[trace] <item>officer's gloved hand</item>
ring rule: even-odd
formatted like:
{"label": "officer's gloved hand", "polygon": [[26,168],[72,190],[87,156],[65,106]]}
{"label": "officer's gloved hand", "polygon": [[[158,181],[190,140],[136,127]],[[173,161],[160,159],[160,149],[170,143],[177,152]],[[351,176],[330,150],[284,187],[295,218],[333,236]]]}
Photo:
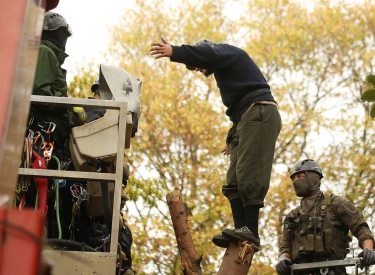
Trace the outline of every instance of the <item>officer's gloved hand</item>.
{"label": "officer's gloved hand", "polygon": [[292,261],[284,255],[281,255],[278,260],[278,261],[276,265],[276,270],[279,275],[290,275],[291,273],[291,269]]}
{"label": "officer's gloved hand", "polygon": [[87,119],[87,115],[85,111],[82,107],[73,107],[73,111],[76,115],[74,119],[72,120],[78,125],[84,125],[86,123]]}
{"label": "officer's gloved hand", "polygon": [[367,248],[366,247],[363,251],[358,254],[358,257],[362,258],[361,262],[361,266],[367,266],[375,264],[375,252]]}

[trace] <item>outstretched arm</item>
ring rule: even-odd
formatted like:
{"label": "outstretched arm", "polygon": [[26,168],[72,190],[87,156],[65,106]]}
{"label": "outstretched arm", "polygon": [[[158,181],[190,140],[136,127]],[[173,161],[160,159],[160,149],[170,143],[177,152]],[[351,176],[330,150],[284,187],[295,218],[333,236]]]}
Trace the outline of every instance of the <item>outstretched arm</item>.
{"label": "outstretched arm", "polygon": [[162,42],[158,43],[152,43],[151,46],[150,52],[151,56],[155,56],[155,59],[158,59],[162,57],[171,57],[173,53],[172,46],[163,38],[162,37]]}

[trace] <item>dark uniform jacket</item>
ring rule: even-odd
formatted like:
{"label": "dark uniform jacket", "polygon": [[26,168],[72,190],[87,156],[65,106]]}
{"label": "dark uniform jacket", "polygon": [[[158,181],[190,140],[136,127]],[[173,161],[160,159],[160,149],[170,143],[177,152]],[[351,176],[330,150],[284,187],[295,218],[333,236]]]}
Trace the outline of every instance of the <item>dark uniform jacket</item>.
{"label": "dark uniform jacket", "polygon": [[[37,65],[33,88],[33,95],[67,97],[67,91],[66,72],[61,66],[68,55],[51,42],[46,40],[42,40],[40,45]],[[62,149],[65,141],[68,137],[70,130],[70,117],[71,109],[63,106],[45,105],[34,104],[30,106],[30,111],[29,116],[47,122],[52,122],[56,124],[56,128],[53,134],[56,139],[55,143],[56,147]]]}
{"label": "dark uniform jacket", "polygon": [[198,68],[207,69],[213,69],[215,78],[222,98],[223,104],[228,108],[226,113],[232,121],[237,121],[243,112],[255,101],[275,101],[270,92],[249,96],[246,100],[242,100],[246,95],[262,88],[266,90],[270,88],[265,78],[259,68],[247,53],[243,50],[234,46],[226,44],[218,44],[213,47],[206,45],[192,46],[188,45],[176,46],[172,46],[173,53],[170,59],[173,62],[177,62]]}
{"label": "dark uniform jacket", "polygon": [[294,263],[312,262],[328,260],[344,259],[349,251],[349,243],[351,240],[348,234],[349,230],[358,240],[360,248],[364,240],[369,239],[374,239],[368,225],[360,211],[356,208],[352,202],[342,197],[333,195],[328,195],[325,199],[323,194],[321,198],[317,203],[315,207],[307,214],[301,213],[301,208],[298,207],[288,213],[283,223],[283,231],[279,249],[280,255],[284,253],[289,253],[292,257]]}

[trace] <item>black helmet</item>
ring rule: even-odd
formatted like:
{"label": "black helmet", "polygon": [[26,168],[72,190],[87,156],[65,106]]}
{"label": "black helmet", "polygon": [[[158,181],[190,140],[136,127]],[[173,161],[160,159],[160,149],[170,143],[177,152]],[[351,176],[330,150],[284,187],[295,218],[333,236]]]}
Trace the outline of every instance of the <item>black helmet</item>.
{"label": "black helmet", "polygon": [[42,35],[42,40],[47,40],[53,43],[58,47],[65,52],[65,48],[67,41],[68,37],[72,36],[72,30],[70,26],[66,21],[60,14],[51,11],[45,12],[44,21]]}
{"label": "black helmet", "polygon": [[91,91],[95,93],[96,91],[99,87],[99,78],[97,78],[94,82],[91,87]]}
{"label": "black helmet", "polygon": [[293,167],[290,172],[290,177],[292,180],[293,175],[300,172],[305,171],[312,171],[318,173],[321,179],[325,176],[323,176],[321,168],[318,163],[313,160],[309,159],[304,159],[306,160],[301,160],[295,163]]}

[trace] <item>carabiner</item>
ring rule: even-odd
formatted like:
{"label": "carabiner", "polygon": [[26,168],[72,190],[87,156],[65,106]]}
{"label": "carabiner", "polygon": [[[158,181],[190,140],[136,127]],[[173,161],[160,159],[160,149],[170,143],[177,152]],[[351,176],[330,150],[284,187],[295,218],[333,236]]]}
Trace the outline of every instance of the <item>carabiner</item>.
{"label": "carabiner", "polygon": [[56,128],[56,124],[52,122],[46,122],[47,126],[48,124],[47,130],[44,130],[44,127],[42,127],[43,126],[39,124],[40,128],[41,127],[42,131],[43,131],[48,134],[52,133],[55,129]]}
{"label": "carabiner", "polygon": [[40,137],[41,141],[40,143],[41,145],[39,149],[44,149],[45,147],[45,142],[44,137],[41,133],[40,131],[36,131],[35,133],[37,134],[34,139],[33,142],[34,146],[35,145]]}
{"label": "carabiner", "polygon": [[52,152],[54,148],[53,143],[54,142],[44,142],[44,159],[45,157],[46,161],[50,161],[52,156]]}
{"label": "carabiner", "polygon": [[27,136],[27,138],[28,138],[33,141],[34,139],[35,134],[34,131],[33,131],[30,129],[28,129],[28,133],[29,132]]}

